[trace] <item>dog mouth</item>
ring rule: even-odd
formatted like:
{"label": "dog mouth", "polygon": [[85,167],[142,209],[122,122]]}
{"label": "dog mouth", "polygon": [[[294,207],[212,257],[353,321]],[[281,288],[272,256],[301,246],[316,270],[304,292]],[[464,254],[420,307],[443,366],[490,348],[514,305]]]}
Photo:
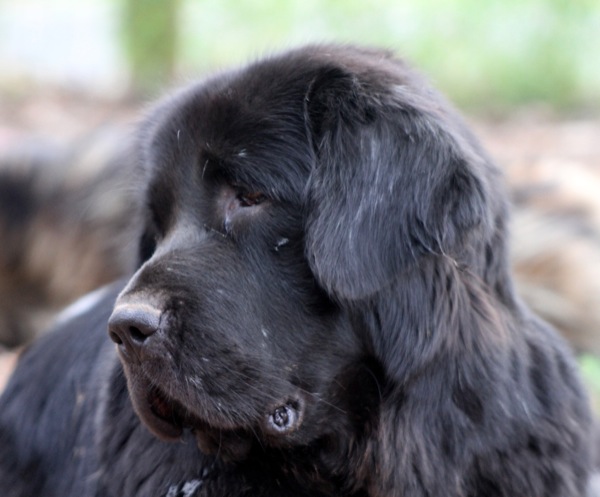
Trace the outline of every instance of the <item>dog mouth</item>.
{"label": "dog mouth", "polygon": [[[305,404],[302,398],[295,396],[266,410],[255,423],[250,423],[246,426],[235,426],[214,420],[208,421],[193,413],[179,401],[168,396],[158,386],[150,386],[138,395],[132,395],[135,410],[142,421],[154,435],[163,440],[172,442],[180,440],[186,431],[192,432],[199,450],[208,455],[216,455],[225,460],[239,460],[247,457],[255,441],[263,445],[267,442],[278,444],[301,426],[304,416]],[[261,434],[264,440],[258,440]]]}
{"label": "dog mouth", "polygon": [[193,435],[200,450],[207,455],[218,454],[222,458],[228,460],[239,460],[248,455],[252,445],[251,432],[241,428],[224,428],[212,425],[191,413],[183,404],[169,397],[158,388],[153,386],[149,389],[141,402],[135,402],[137,413],[143,422],[155,436],[165,441],[177,441],[181,439],[186,431],[190,431]]}
{"label": "dog mouth", "polygon": [[140,410],[138,405],[138,413],[142,419],[148,426],[159,438],[171,441],[180,439],[183,434],[184,429],[189,422],[189,416],[186,409],[176,401],[170,399],[156,387],[151,387],[147,394],[145,401],[145,405]]}

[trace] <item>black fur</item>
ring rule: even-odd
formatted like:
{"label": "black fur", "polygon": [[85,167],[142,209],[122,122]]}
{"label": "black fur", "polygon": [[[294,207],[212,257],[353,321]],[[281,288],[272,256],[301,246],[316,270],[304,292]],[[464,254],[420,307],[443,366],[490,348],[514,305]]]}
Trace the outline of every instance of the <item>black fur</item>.
{"label": "black fur", "polygon": [[[286,496],[421,497],[583,497],[590,468],[590,414],[571,354],[556,334],[523,307],[514,294],[507,264],[506,230],[507,210],[501,175],[451,108],[402,62],[385,53],[347,47],[319,46],[289,52],[213,78],[178,93],[157,106],[140,130],[140,165],[146,206],[138,269],[111,307],[120,286],[106,290],[101,301],[28,349],[0,403],[0,493],[7,496],[198,497]],[[117,352],[105,335],[106,321]]]}

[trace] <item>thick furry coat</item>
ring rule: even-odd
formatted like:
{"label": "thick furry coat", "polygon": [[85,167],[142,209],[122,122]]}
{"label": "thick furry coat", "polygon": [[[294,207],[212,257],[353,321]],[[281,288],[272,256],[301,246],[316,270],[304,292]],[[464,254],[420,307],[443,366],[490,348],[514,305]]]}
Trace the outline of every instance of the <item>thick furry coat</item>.
{"label": "thick furry coat", "polygon": [[500,173],[450,106],[405,64],[386,53],[349,47],[313,46],[266,59],[193,85],[156,105],[139,131],[139,158],[143,229],[131,235],[140,238],[140,267],[129,281],[101,291],[93,305],[60,323],[55,330],[27,350],[0,402],[0,493],[7,496],[190,497],[294,496],[413,497],[584,497],[590,468],[590,413],[571,353],[552,330],[528,311],[515,296],[507,261],[507,206]]}

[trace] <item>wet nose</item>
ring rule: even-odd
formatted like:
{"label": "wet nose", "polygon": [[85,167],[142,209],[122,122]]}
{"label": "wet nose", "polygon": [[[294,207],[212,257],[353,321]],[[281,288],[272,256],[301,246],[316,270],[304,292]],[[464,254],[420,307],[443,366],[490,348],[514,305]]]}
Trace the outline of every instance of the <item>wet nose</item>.
{"label": "wet nose", "polygon": [[108,332],[111,339],[114,342],[127,354],[138,357],[148,339],[159,329],[161,312],[157,309],[148,305],[134,304],[125,304],[123,305],[118,305],[114,310],[108,321]]}

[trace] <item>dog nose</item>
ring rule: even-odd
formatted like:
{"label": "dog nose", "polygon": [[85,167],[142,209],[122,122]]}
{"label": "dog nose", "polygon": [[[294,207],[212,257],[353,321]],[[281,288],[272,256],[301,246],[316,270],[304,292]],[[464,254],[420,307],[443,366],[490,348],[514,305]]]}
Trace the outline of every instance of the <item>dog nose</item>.
{"label": "dog nose", "polygon": [[126,304],[122,305],[118,305],[114,310],[108,321],[108,332],[111,340],[124,349],[137,355],[142,348],[147,339],[151,336],[159,329],[161,313],[159,310],[147,305],[133,304]]}

